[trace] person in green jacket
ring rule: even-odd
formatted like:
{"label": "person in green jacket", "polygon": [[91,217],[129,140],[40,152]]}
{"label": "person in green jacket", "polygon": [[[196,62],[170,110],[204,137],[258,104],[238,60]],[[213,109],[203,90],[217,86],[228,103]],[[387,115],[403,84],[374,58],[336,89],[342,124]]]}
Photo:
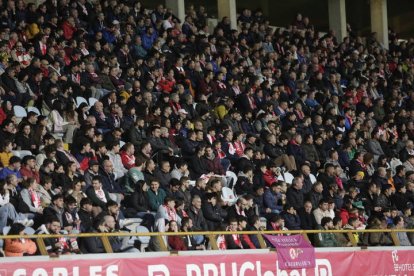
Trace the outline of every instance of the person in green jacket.
{"label": "person in green jacket", "polygon": [[151,180],[150,184],[150,188],[147,192],[150,209],[151,212],[157,212],[160,205],[162,205],[166,196],[166,192],[162,189],[160,188],[160,184],[159,180],[155,178]]}
{"label": "person in green jacket", "polygon": [[327,232],[322,232],[318,234],[319,244],[320,247],[337,247],[338,245],[338,241],[337,241],[334,233],[331,233],[327,231],[334,230],[333,222],[332,218],[328,217],[324,217],[321,221],[321,229],[326,231]]}
{"label": "person in green jacket", "polygon": [[142,157],[138,156],[135,161],[135,166],[129,169],[125,176],[124,175],[123,181],[121,181],[123,188],[124,191],[127,196],[132,195],[134,192],[134,188],[139,180],[144,180],[144,175],[142,171],[145,161]]}

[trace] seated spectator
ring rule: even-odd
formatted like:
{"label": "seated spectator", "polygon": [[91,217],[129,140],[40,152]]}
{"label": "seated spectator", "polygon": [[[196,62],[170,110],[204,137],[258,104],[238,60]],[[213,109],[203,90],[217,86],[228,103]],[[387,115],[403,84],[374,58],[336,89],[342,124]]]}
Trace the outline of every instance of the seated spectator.
{"label": "seated spectator", "polygon": [[15,175],[17,178],[19,182],[23,179],[23,177],[20,172],[21,166],[21,160],[20,158],[16,156],[12,156],[9,160],[9,163],[7,167],[5,166],[0,172],[0,180],[4,180],[5,179],[9,176],[11,175]]}
{"label": "seated spectator", "polygon": [[[61,254],[66,255],[75,253],[79,253],[79,249],[75,243],[70,241],[68,238],[63,237],[61,238],[45,238],[44,240],[45,246],[49,256],[54,257],[61,255]],[[54,216],[46,218],[46,223],[41,226],[35,233],[40,234],[47,234],[54,235],[61,234],[61,223],[57,217]]]}
{"label": "seated spectator", "polygon": [[[34,255],[37,250],[36,243],[31,240],[23,237],[18,239],[5,239],[4,249],[5,255],[7,257],[21,257],[25,255]],[[24,232],[25,226],[19,223],[13,223],[7,235],[14,235],[25,236]]]}
{"label": "seated spectator", "polygon": [[132,168],[135,164],[135,158],[134,154],[135,152],[135,148],[133,144],[131,143],[126,143],[123,147],[123,149],[120,154],[121,156],[122,163],[124,167],[124,168],[128,169]]}
{"label": "seated spectator", "polygon": [[34,178],[38,184],[40,181],[39,169],[36,164],[36,160],[35,156],[31,155],[27,155],[29,156],[25,156],[22,160],[22,165],[23,165],[20,170],[20,172],[24,180],[26,180],[29,178]]}
{"label": "seated spectator", "polygon": [[222,225],[226,216],[225,212],[217,205],[217,199],[216,194],[212,193],[207,193],[205,198],[206,202],[202,205],[202,209],[208,228],[208,230],[213,231]]}
{"label": "seated spectator", "polygon": [[[110,215],[106,215],[100,219],[96,225],[94,232],[99,233],[111,233],[115,232],[115,219]],[[89,237],[84,239],[85,248],[87,252],[85,253],[105,253],[105,249],[102,241],[100,237],[95,236]],[[109,236],[109,242],[111,246],[113,252],[116,253],[139,252],[139,250],[133,247],[129,246],[124,247],[120,238],[116,236]]]}
{"label": "seated spectator", "polygon": [[163,161],[161,161],[158,169],[156,169],[155,174],[154,174],[157,179],[159,179],[161,188],[162,188],[165,190],[167,189],[171,179],[172,179],[170,170],[171,166],[169,161],[165,160]]}
{"label": "seated spectator", "polygon": [[[400,246],[410,246],[412,245],[409,239],[408,240],[407,232],[397,232],[397,236],[400,244]],[[397,229],[405,229],[405,223],[403,218],[399,216],[396,216],[393,221],[396,230]]]}
{"label": "seated spectator", "polygon": [[150,211],[155,212],[157,212],[159,207],[162,205],[166,196],[166,192],[162,189],[160,188],[160,184],[158,180],[154,178],[154,179],[151,180],[149,184],[150,188],[147,192],[150,210]]}
{"label": "seated spectator", "polygon": [[339,245],[337,241],[334,233],[327,232],[334,229],[333,222],[332,218],[328,217],[324,217],[321,221],[321,229],[324,231],[318,234],[318,245],[321,247],[336,247]]}
{"label": "seated spectator", "polygon": [[80,201],[78,215],[79,215],[80,225],[80,232],[85,233],[89,233],[93,231],[93,223],[92,208],[93,208],[91,200],[88,198],[84,198]]}
{"label": "seated spectator", "polygon": [[321,199],[319,202],[318,207],[313,212],[313,214],[318,225],[322,224],[321,223],[322,218],[326,217],[330,217],[333,219],[331,216],[331,214],[328,209],[329,207],[328,201],[324,199]]}
{"label": "seated spectator", "polygon": [[99,176],[94,176],[92,179],[92,185],[86,190],[86,194],[91,201],[93,206],[94,206],[95,211],[93,212],[98,215],[101,211],[106,209],[106,203],[111,200],[109,193],[105,190],[104,190],[102,186],[101,177]]}
{"label": "seated spectator", "polygon": [[[181,251],[185,251],[188,250],[188,249],[184,242],[183,237],[185,236],[177,236],[169,235],[168,238],[168,246],[173,250]],[[170,220],[168,224],[168,232],[179,232],[179,227],[176,221],[172,220]]]}
{"label": "seated spectator", "polygon": [[289,230],[299,230],[301,229],[300,224],[300,219],[294,207],[287,204],[284,207],[283,211],[281,214],[281,216],[284,220],[285,224],[284,226]]}
{"label": "seated spectator", "polygon": [[311,230],[316,229],[318,225],[312,212],[312,203],[309,201],[305,201],[304,206],[304,207],[299,209],[297,213],[298,213],[300,219],[301,225],[301,229],[306,230]]}
{"label": "seated spectator", "polygon": [[113,166],[111,161],[109,160],[104,160],[99,174],[101,177],[102,184],[102,188],[106,191],[113,200],[119,203],[124,199],[124,195],[121,187],[117,181],[116,182],[115,177],[113,173]]}
{"label": "seated spectator", "polygon": [[129,169],[135,166],[135,157],[133,158],[134,162],[129,168],[125,167],[122,160],[122,156],[120,154],[120,144],[116,142],[112,143],[108,146],[109,152],[108,150],[107,155],[112,163],[114,167],[113,174],[114,172],[115,178],[116,180],[120,179],[127,173]]}
{"label": "seated spectator", "polygon": [[178,225],[181,225],[181,218],[177,213],[174,207],[175,207],[175,202],[173,198],[169,197],[165,197],[164,199],[164,203],[158,207],[157,213],[155,217],[156,220],[163,219],[161,220],[168,221],[176,221]]}
{"label": "seated spectator", "polygon": [[9,162],[10,158],[15,154],[12,153],[13,147],[12,141],[8,140],[4,140],[2,144],[0,154],[0,161],[2,165],[3,169],[4,168],[9,166]]}
{"label": "seated spectator", "polygon": [[281,183],[277,182],[274,182],[269,188],[265,190],[264,195],[264,204],[265,208],[268,208],[273,213],[279,214],[283,209],[283,200],[285,199],[285,195],[281,193],[282,189],[281,188]]}
{"label": "seated spectator", "polygon": [[[227,234],[229,235],[225,235],[226,248],[229,249],[243,249],[242,239],[241,235],[237,234]],[[238,229],[238,223],[237,218],[230,218],[229,221],[228,231],[236,232]]]}

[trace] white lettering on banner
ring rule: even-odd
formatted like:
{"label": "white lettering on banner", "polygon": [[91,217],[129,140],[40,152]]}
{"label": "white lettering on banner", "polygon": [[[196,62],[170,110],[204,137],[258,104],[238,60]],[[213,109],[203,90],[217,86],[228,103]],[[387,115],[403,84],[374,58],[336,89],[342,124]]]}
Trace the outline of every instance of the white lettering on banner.
{"label": "white lettering on banner", "polygon": [[240,272],[239,274],[240,276],[244,276],[247,269],[248,270],[254,271],[255,267],[253,263],[249,262],[246,262],[242,264],[240,268]]}
{"label": "white lettering on banner", "polygon": [[63,268],[54,268],[53,273],[54,276],[68,276],[68,272],[67,269]]}
{"label": "white lettering on banner", "polygon": [[[285,276],[308,276],[306,269],[295,269],[287,271],[279,269],[279,263],[276,261],[276,271],[264,271],[262,274],[262,266],[261,261],[251,262],[243,262],[240,266],[236,262],[215,264],[207,263],[201,265],[193,264],[186,264],[186,276],[238,276],[252,275],[255,271],[255,275],[260,276],[272,276],[276,275]],[[314,270],[314,276],[332,276],[332,268],[330,262],[326,259],[316,259],[316,266]],[[148,276],[170,276],[170,269],[165,265],[148,265]],[[229,275],[227,273],[230,264],[231,270],[231,274]],[[310,268],[308,271],[313,271]]]}
{"label": "white lettering on banner", "polygon": [[39,269],[36,269],[33,271],[32,276],[48,276],[48,274],[46,270],[42,268],[37,268]]}
{"label": "white lettering on banner", "polygon": [[[168,267],[165,265],[149,265],[148,268],[148,276],[170,276],[170,273]],[[201,271],[200,274],[198,275],[201,275]]]}
{"label": "white lettering on banner", "polygon": [[327,259],[316,259],[315,276],[331,276],[333,275],[332,268],[330,261]]}
{"label": "white lettering on banner", "polygon": [[[214,276],[218,276],[219,272],[218,274],[218,268],[213,264],[205,264],[203,265],[204,271],[204,275],[206,275],[210,276],[210,275]],[[212,272],[211,274],[209,273]]]}
{"label": "white lettering on banner", "polygon": [[399,272],[414,271],[414,264],[408,263],[398,263],[399,259],[398,254],[398,250],[393,250],[391,253],[391,255],[393,263],[393,267],[395,272]]}
{"label": "white lettering on banner", "polygon": [[24,269],[16,269],[13,274],[13,276],[26,276],[26,270]]}
{"label": "white lettering on banner", "polygon": [[106,276],[118,276],[118,272],[119,270],[118,265],[111,265],[107,267],[106,272]]}
{"label": "white lettering on banner", "polygon": [[[316,265],[314,269],[314,276],[331,276],[333,275],[332,271],[332,267],[328,259],[316,259]],[[306,269],[293,269],[288,271],[279,269],[279,263],[277,260],[276,265],[276,275],[281,276],[308,276],[308,274]],[[307,270],[310,271],[312,271],[312,269]]]}
{"label": "white lettering on banner", "polygon": [[[80,276],[80,268],[77,266],[71,268],[57,267],[53,268],[50,274],[43,268],[37,268],[32,272],[25,269],[17,269],[13,272],[13,276],[69,276],[67,275],[76,276]],[[118,265],[110,265],[104,271],[102,266],[89,266],[89,276],[118,276]],[[168,274],[164,276],[169,276]]]}

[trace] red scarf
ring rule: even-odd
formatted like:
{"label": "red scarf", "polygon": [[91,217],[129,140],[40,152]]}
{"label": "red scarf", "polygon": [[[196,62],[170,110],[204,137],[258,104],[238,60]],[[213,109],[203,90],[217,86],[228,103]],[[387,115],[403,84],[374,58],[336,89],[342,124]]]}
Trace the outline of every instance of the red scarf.
{"label": "red scarf", "polygon": [[31,197],[31,202],[32,200],[33,205],[35,208],[39,208],[41,205],[40,197],[39,196],[36,191],[35,191],[32,189],[28,189],[29,193]]}
{"label": "red scarf", "polygon": [[239,141],[235,141],[234,144],[234,148],[235,146],[236,153],[238,156],[242,156],[244,154],[245,146],[243,142]]}
{"label": "red scarf", "polygon": [[226,155],[221,149],[217,149],[217,155],[220,159],[224,159],[226,156]]}

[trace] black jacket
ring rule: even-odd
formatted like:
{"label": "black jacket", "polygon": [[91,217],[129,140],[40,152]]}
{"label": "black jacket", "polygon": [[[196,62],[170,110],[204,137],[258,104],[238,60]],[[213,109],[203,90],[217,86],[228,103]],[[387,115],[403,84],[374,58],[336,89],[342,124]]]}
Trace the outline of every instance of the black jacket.
{"label": "black jacket", "polygon": [[202,205],[202,209],[208,228],[208,230],[212,231],[216,230],[220,227],[224,220],[222,211],[218,206],[214,206],[210,203],[205,203]]}
{"label": "black jacket", "polygon": [[303,207],[304,201],[304,196],[302,190],[298,190],[292,187],[289,187],[286,193],[286,200],[288,204],[292,206],[297,210]]}
{"label": "black jacket", "polygon": [[192,205],[187,211],[187,213],[189,217],[193,222],[193,230],[200,231],[206,231],[208,230],[208,226],[204,217],[204,215],[202,209],[201,209],[197,211],[195,209]]}

